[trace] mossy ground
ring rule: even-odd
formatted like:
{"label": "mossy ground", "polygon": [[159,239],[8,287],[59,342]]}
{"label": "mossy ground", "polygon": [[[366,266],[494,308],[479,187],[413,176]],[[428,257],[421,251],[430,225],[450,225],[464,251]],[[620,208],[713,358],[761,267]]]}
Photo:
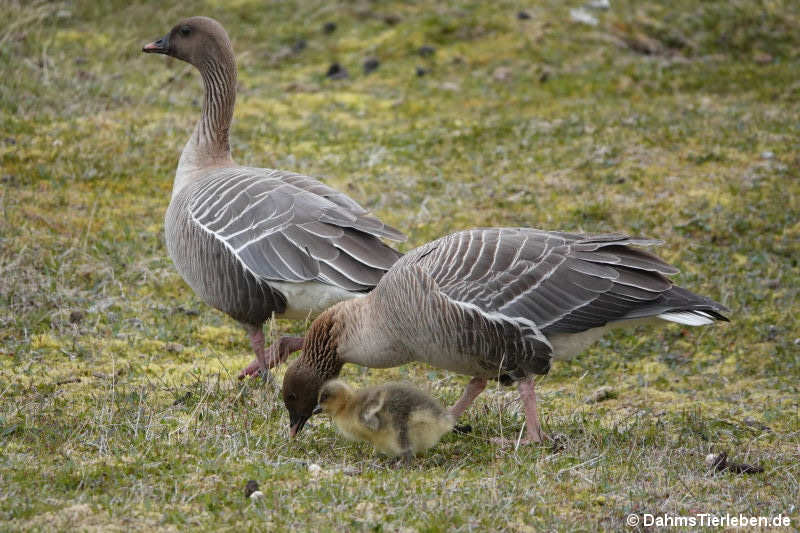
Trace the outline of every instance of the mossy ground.
{"label": "mossy ground", "polygon": [[[199,529],[570,530],[623,529],[627,513],[790,515],[800,528],[800,323],[797,300],[800,283],[800,8],[791,0],[637,2],[613,0],[595,27],[570,21],[569,10],[579,2],[233,2],[188,0],[168,9],[163,2],[24,2],[4,1],[0,54],[0,529]],[[340,188],[410,236],[405,249],[454,230],[476,226],[515,225],[595,232],[616,230],[662,238],[661,256],[681,267],[678,283],[729,305],[733,323],[698,329],[671,326],[613,334],[573,362],[559,362],[538,384],[545,429],[561,436],[561,451],[548,446],[500,449],[489,438],[519,433],[523,420],[514,390],[491,388],[465,417],[475,433],[450,436],[406,469],[373,454],[368,446],[344,442],[324,420],[313,423],[296,442],[287,440],[287,417],[272,386],[234,379],[252,355],[237,324],[201,303],[176,274],[164,250],[162,223],[177,157],[199,112],[200,84],[196,73],[183,63],[140,54],[142,44],[165,33],[179,17],[203,13],[222,20],[233,39],[240,67],[240,91],[232,139],[237,161],[304,172]],[[345,369],[345,379],[364,384],[402,377],[425,386],[445,402],[455,401],[466,379],[427,367],[413,366],[389,370]],[[702,460],[713,449],[764,467],[765,473],[748,476],[709,473]],[[247,479],[257,479],[266,497],[254,503],[242,496]],[[334,81],[323,76],[333,60],[350,70],[350,78]],[[616,393],[602,403],[586,404],[584,398],[606,384]],[[274,331],[302,333],[305,324],[278,321]],[[382,61],[378,70],[365,76],[360,65],[370,55]],[[437,49],[427,58],[416,53],[425,43]],[[329,36],[320,29],[329,20],[338,26]],[[308,462],[323,466],[319,474],[308,472]]]}

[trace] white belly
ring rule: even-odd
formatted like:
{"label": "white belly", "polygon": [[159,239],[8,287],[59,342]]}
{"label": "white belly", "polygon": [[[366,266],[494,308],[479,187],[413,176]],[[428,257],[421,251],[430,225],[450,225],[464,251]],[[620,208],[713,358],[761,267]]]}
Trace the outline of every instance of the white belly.
{"label": "white belly", "polygon": [[285,312],[276,316],[283,318],[301,320],[312,318],[331,306],[343,301],[363,296],[362,293],[351,292],[341,288],[313,281],[300,283],[278,282],[270,281],[269,285],[284,295],[287,303]]}
{"label": "white belly", "polygon": [[553,348],[553,358],[559,360],[568,360],[581,353],[605,334],[613,329],[623,327],[632,327],[640,325],[664,323],[665,320],[658,317],[649,317],[645,318],[626,320],[610,323],[604,326],[590,329],[578,333],[558,334],[553,334],[547,337]]}

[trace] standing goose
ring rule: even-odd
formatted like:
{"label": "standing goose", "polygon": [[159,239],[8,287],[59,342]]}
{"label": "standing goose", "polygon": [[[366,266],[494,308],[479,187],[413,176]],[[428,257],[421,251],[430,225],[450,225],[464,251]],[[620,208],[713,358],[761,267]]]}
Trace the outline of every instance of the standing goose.
{"label": "standing goose", "polygon": [[266,350],[262,324],[272,316],[301,319],[320,312],[331,305],[369,292],[401,254],[378,239],[405,240],[403,234],[379,221],[349,197],[309,177],[288,172],[237,165],[230,156],[229,132],[235,103],[237,75],[233,51],[228,35],[217,21],[204,17],[193,17],[180,21],[166,36],[143,47],[143,52],[169,55],[194,65],[200,72],[204,87],[203,113],[181,155],[166,216],[165,227],[167,249],[180,275],[204,301],[244,324],[257,357],[239,376],[264,372],[301,346],[302,338],[286,336]]}
{"label": "standing goose", "polygon": [[416,360],[473,377],[459,401],[450,409],[455,418],[462,415],[492,377],[506,384],[517,382],[527,421],[525,443],[541,441],[544,436],[539,423],[533,377],[549,371],[551,358],[567,359],[581,352],[611,328],[649,322],[669,321],[689,325],[702,325],[726,319],[721,313],[728,310],[721,304],[672,284],[665,276],[678,271],[652,254],[630,246],[652,246],[658,241],[619,234],[589,235],[546,231],[526,228],[494,228],[465,231],[446,236],[409,252],[393,266],[368,296],[335,305],[317,317],[307,332],[302,354],[287,370],[283,384],[283,398],[290,415],[291,435],[297,434],[312,413],[321,385],[337,375],[345,362],[378,368],[394,367]]}

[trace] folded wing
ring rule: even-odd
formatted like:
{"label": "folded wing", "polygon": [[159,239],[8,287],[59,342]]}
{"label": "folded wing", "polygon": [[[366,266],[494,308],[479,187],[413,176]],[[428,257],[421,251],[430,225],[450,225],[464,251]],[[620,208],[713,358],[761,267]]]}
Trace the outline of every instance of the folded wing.
{"label": "folded wing", "polygon": [[273,170],[237,167],[219,170],[192,194],[188,206],[192,222],[223,244],[246,269],[259,279],[292,282],[317,281],[353,291],[370,290],[401,254],[383,243],[380,239],[404,240],[403,234],[379,221],[350,198],[309,177]]}

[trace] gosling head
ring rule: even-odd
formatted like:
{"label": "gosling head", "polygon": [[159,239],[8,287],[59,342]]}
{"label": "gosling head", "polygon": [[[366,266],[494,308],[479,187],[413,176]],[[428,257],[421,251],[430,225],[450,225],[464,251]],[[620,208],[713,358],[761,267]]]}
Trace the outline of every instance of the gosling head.
{"label": "gosling head", "polygon": [[225,30],[220,23],[211,18],[198,16],[185,19],[181,21],[176,25],[163,37],[144,46],[142,51],[146,53],[154,53],[168,55],[192,64],[199,68],[214,62],[221,56],[232,56],[232,48],[230,40]]}
{"label": "gosling head", "polygon": [[320,390],[318,398],[318,402],[313,412],[315,414],[322,413],[326,413],[331,416],[335,416],[345,408],[352,398],[353,394],[353,390],[344,382],[335,378],[325,383]]}

